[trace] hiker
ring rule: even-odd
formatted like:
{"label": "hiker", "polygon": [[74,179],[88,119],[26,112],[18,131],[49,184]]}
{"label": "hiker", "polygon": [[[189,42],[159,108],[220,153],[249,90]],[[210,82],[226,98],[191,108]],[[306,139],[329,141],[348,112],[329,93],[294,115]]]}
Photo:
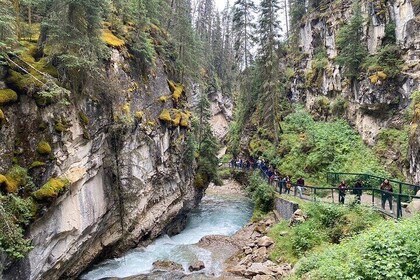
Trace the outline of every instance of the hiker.
{"label": "hiker", "polygon": [[393,189],[388,179],[385,179],[383,183],[381,184],[380,189],[386,192],[381,192],[382,204],[382,209],[386,210],[385,209],[385,205],[386,201],[388,201],[390,210],[390,213],[393,214],[392,207],[392,197]]}
{"label": "hiker", "polygon": [[299,196],[302,200],[302,194],[304,187],[304,180],[302,176],[300,176],[296,183],[297,187],[297,191],[299,192]]}
{"label": "hiker", "polygon": [[290,189],[291,191],[292,184],[289,176],[286,176],[284,179],[284,180],[286,184],[286,186],[285,193],[290,194]]}
{"label": "hiker", "polygon": [[361,179],[358,179],[354,186],[353,193],[354,194],[356,195],[356,203],[360,204],[361,202],[361,198],[363,186],[363,183]]}
{"label": "hiker", "polygon": [[347,189],[348,189],[346,184],[345,181],[342,181],[338,187],[339,193],[339,202],[340,204],[344,204],[345,200],[345,197]]}

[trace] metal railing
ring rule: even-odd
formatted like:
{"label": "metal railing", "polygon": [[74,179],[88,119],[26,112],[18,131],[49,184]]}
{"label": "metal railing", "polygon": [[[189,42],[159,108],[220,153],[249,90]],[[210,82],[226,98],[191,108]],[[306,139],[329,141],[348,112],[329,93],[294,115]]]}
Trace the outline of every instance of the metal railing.
{"label": "metal railing", "polygon": [[[384,214],[397,219],[411,216],[412,213],[408,211],[403,211],[403,209],[407,209],[408,205],[415,200],[420,201],[420,196],[407,194],[402,192],[404,184],[406,186],[412,187],[411,191],[416,191],[415,187],[420,188],[419,186],[408,184],[394,180],[389,180],[390,182],[399,184],[399,192],[389,192],[367,184],[362,189],[348,188],[346,192],[346,197],[347,203],[357,203],[371,206]],[[339,203],[339,191],[338,187],[325,187],[305,186],[300,188],[295,184],[291,184],[290,188],[287,188],[287,183],[281,180],[276,180],[270,181],[267,175],[267,173],[260,169],[262,175],[267,179],[269,183],[274,184],[277,192],[280,194],[286,193],[294,195],[306,200],[327,202],[334,203]],[[381,180],[381,184],[385,178],[368,174],[352,173],[328,173],[328,175],[333,174],[353,175],[358,176],[357,179],[371,179],[368,176]],[[390,210],[389,212],[385,211],[386,207]],[[330,183],[334,183],[337,181],[330,181]],[[348,196],[348,194],[352,194],[355,196]],[[362,174],[367,177],[361,177]],[[341,181],[339,177],[337,182]]]}
{"label": "metal railing", "polygon": [[[398,194],[404,194],[410,196],[416,196],[418,191],[420,190],[420,185],[411,184],[403,182],[396,180],[365,173],[356,173],[334,172],[327,172],[327,182],[332,185],[337,185],[344,180],[351,185],[356,182],[357,179],[361,179],[364,183],[364,187],[374,189],[379,189],[382,182],[386,179],[388,179],[391,184],[398,188]],[[394,188],[394,193],[396,192],[397,188]]]}

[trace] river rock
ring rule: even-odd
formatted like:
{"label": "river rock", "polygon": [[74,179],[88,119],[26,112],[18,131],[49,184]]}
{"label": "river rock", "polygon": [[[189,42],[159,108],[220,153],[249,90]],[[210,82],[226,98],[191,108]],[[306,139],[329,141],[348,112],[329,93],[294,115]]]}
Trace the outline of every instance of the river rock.
{"label": "river rock", "polygon": [[255,229],[255,231],[259,233],[264,234],[267,232],[267,228],[266,224],[263,224],[261,223],[257,225]]}
{"label": "river rock", "polygon": [[[254,253],[254,254],[256,257],[260,257],[261,259],[266,260],[267,258],[267,248],[265,247],[261,247],[257,249],[256,249]],[[261,261],[256,261],[259,262],[263,262]]]}
{"label": "river rock", "polygon": [[190,272],[197,271],[201,270],[205,268],[204,262],[202,261],[197,261],[195,262],[189,266],[189,270]]}
{"label": "river rock", "polygon": [[253,251],[251,247],[244,247],[243,250],[246,255],[248,255],[252,253]]}
{"label": "river rock", "polygon": [[253,277],[252,280],[275,280],[277,279],[273,276],[269,275],[257,275]]}
{"label": "river rock", "polygon": [[262,263],[252,263],[250,267],[247,268],[244,275],[246,276],[265,275],[274,275],[274,273]]}
{"label": "river rock", "polygon": [[270,238],[266,236],[264,236],[260,238],[257,241],[257,245],[261,247],[267,247],[275,243],[274,242],[271,238]]}
{"label": "river rock", "polygon": [[247,267],[244,265],[238,264],[240,265],[238,265],[231,267],[228,268],[227,271],[236,275],[241,275],[239,276],[245,275],[245,274]]}
{"label": "river rock", "polygon": [[306,221],[307,217],[301,209],[297,209],[293,214],[290,220],[289,225],[289,226],[293,226],[297,224],[302,223]]}
{"label": "river rock", "polygon": [[171,271],[183,271],[183,267],[182,265],[172,261],[166,260],[158,260],[153,263],[153,268],[154,270]]}

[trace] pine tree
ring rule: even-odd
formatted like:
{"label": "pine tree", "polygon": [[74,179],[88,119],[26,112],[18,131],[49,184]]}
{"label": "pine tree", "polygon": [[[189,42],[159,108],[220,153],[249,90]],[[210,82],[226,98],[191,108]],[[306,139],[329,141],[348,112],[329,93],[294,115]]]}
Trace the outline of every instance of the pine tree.
{"label": "pine tree", "polygon": [[86,0],[82,1],[64,0],[51,0],[48,6],[47,17],[42,24],[47,27],[43,30],[47,33],[44,38],[52,47],[53,55],[58,59],[58,69],[62,76],[62,81],[67,81],[75,93],[82,91],[84,85],[89,78],[95,76],[96,81],[101,76],[99,64],[100,60],[105,57],[104,45],[100,38],[102,26],[102,15],[105,8],[103,0]]}
{"label": "pine tree", "polygon": [[2,59],[5,53],[12,50],[14,45],[17,41],[17,36],[16,32],[14,19],[12,5],[11,1],[5,0],[0,0],[0,60]]}
{"label": "pine tree", "polygon": [[305,0],[290,0],[290,12],[291,28],[297,28],[297,25],[305,14],[306,12],[305,4]]}
{"label": "pine tree", "polygon": [[147,15],[147,11],[146,6],[144,0],[132,0],[131,15],[136,25],[133,38],[132,50],[133,50],[137,58],[139,58],[141,63],[141,67],[143,71],[147,71],[148,68],[154,66],[155,54],[155,50],[149,35],[145,30],[150,23]]}
{"label": "pine tree", "polygon": [[337,46],[339,50],[339,54],[336,58],[336,62],[340,65],[344,67],[344,72],[345,76],[351,79],[357,78],[361,70],[361,66],[367,55],[367,51],[365,47],[362,42],[363,30],[363,23],[364,21],[361,12],[360,2],[356,2],[353,6],[353,15],[350,20],[348,24],[344,25],[339,31],[337,38]]}
{"label": "pine tree", "polygon": [[235,43],[234,43],[236,54],[237,59],[240,64],[247,68],[252,61],[253,57],[252,53],[252,49],[254,45],[255,40],[253,35],[255,29],[255,25],[253,21],[256,10],[256,6],[252,0],[236,0],[234,4],[233,23],[233,31],[235,35]]}
{"label": "pine tree", "polygon": [[262,113],[266,122],[273,124],[269,127],[273,129],[276,144],[278,142],[279,132],[280,115],[279,68],[279,62],[277,53],[278,49],[281,29],[279,20],[278,19],[278,13],[280,9],[279,0],[262,0],[260,5],[261,13],[259,23],[260,44],[261,46],[260,53],[261,61],[264,70],[262,74],[262,91],[261,95]]}

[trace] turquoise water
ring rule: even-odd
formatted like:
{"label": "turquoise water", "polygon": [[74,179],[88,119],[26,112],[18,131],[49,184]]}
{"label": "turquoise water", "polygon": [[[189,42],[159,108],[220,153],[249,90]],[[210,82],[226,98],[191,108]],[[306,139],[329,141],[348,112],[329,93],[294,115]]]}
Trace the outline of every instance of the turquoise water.
{"label": "turquoise water", "polygon": [[211,195],[203,198],[199,207],[192,212],[188,219],[187,226],[180,234],[170,237],[166,235],[159,238],[150,245],[144,248],[137,248],[130,251],[121,258],[111,259],[97,265],[80,278],[84,280],[94,280],[109,277],[125,277],[142,274],[146,274],[151,272],[153,262],[157,260],[170,260],[182,264],[186,274],[189,265],[193,262],[199,260],[204,262],[206,268],[204,269],[205,275],[220,275],[222,268],[222,262],[212,257],[211,252],[195,245],[201,238],[207,235],[224,235],[228,236],[232,235],[244,226],[249,220],[252,214],[253,206],[249,199],[241,196],[219,196]]}

